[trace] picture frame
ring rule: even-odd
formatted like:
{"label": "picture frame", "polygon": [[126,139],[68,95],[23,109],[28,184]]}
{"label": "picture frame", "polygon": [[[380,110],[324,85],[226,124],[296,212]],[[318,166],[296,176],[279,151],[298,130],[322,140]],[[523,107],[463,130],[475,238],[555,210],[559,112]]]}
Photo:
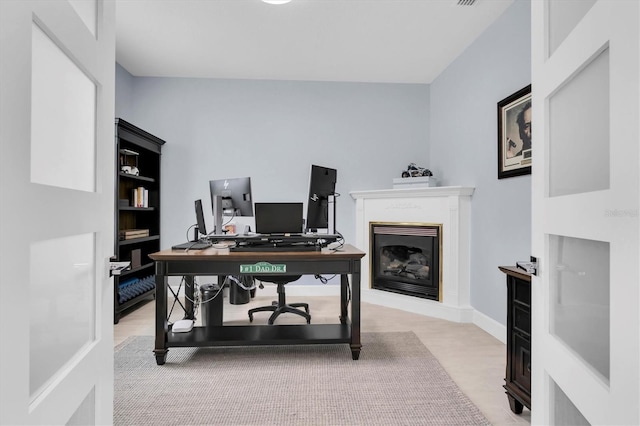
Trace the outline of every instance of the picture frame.
{"label": "picture frame", "polygon": [[497,103],[498,122],[498,179],[531,174],[532,151],[531,146],[531,85],[528,85]]}

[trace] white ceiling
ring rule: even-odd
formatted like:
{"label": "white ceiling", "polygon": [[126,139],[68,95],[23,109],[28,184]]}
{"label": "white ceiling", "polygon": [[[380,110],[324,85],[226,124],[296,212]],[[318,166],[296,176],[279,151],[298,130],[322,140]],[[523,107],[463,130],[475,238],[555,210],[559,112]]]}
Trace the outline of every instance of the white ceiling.
{"label": "white ceiling", "polygon": [[268,5],[259,0],[116,0],[117,34],[116,61],[135,76],[182,77],[393,83],[430,83],[515,0],[476,0],[472,6],[458,5],[458,0],[294,0],[284,5]]}

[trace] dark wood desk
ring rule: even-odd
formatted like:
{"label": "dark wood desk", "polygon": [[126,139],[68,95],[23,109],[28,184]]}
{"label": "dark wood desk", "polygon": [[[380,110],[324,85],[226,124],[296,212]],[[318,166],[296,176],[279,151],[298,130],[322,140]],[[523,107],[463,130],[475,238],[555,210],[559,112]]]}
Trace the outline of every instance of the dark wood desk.
{"label": "dark wood desk", "polygon": [[[335,252],[325,249],[321,251],[275,252],[266,251],[246,252],[236,252],[211,248],[197,251],[164,250],[149,255],[155,262],[156,286],[156,325],[154,354],[158,365],[165,364],[168,347],[229,346],[340,343],[349,343],[353,359],[358,360],[361,348],[360,331],[360,262],[365,253],[348,244],[343,249]],[[186,281],[185,291],[187,298],[193,299],[193,280],[195,276],[270,275],[340,274],[341,280],[339,324],[214,326],[196,327],[189,333],[172,333],[167,320],[168,276],[184,276]],[[187,317],[193,318],[193,304],[187,299],[185,305]],[[347,313],[351,302],[351,318]]]}
{"label": "dark wood desk", "polygon": [[507,359],[505,383],[504,387],[509,400],[511,410],[517,414],[521,414],[524,406],[531,409],[531,285],[531,275],[515,266],[500,266],[499,269],[507,275],[507,308],[508,312],[507,321]]}

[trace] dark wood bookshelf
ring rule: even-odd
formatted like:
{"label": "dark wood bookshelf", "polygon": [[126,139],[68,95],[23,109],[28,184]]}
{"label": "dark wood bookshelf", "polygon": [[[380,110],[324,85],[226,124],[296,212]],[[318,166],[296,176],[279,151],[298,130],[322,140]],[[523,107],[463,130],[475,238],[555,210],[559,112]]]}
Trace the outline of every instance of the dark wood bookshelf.
{"label": "dark wood bookshelf", "polygon": [[[153,261],[147,256],[160,250],[160,215],[161,149],[165,141],[122,119],[115,119],[116,158],[115,225],[115,260],[121,262],[139,259],[140,265],[134,265],[129,269],[114,277],[114,323],[118,323],[121,316],[125,311],[135,308],[139,303],[155,298],[155,287],[131,297],[121,284],[137,285],[150,280],[154,273]],[[148,190],[147,207],[138,207],[133,205],[133,191],[140,186]],[[149,236],[124,240],[120,240],[120,232],[129,229],[149,229]],[[121,172],[121,166],[135,166],[138,170],[139,175]],[[123,205],[120,200],[128,200],[128,205]]]}

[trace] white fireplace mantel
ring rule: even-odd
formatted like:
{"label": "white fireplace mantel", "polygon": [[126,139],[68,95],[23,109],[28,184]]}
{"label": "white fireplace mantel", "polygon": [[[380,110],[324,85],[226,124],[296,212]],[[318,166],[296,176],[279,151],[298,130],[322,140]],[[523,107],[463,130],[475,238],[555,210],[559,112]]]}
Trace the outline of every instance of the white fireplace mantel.
{"label": "white fireplace mantel", "polygon": [[[452,186],[450,187],[410,188],[350,192],[351,197],[356,200],[356,246],[367,253],[362,262],[361,287],[362,301],[459,322],[473,322],[473,310],[470,305],[470,204],[474,188],[470,187]],[[370,222],[385,222],[442,224],[442,289],[441,302],[372,289],[370,283],[371,267],[369,226]]]}
{"label": "white fireplace mantel", "polygon": [[474,193],[474,187],[451,186],[446,187],[412,188],[390,189],[376,190],[358,191],[350,192],[350,194],[355,200],[364,199],[392,198],[431,197],[470,196]]}

